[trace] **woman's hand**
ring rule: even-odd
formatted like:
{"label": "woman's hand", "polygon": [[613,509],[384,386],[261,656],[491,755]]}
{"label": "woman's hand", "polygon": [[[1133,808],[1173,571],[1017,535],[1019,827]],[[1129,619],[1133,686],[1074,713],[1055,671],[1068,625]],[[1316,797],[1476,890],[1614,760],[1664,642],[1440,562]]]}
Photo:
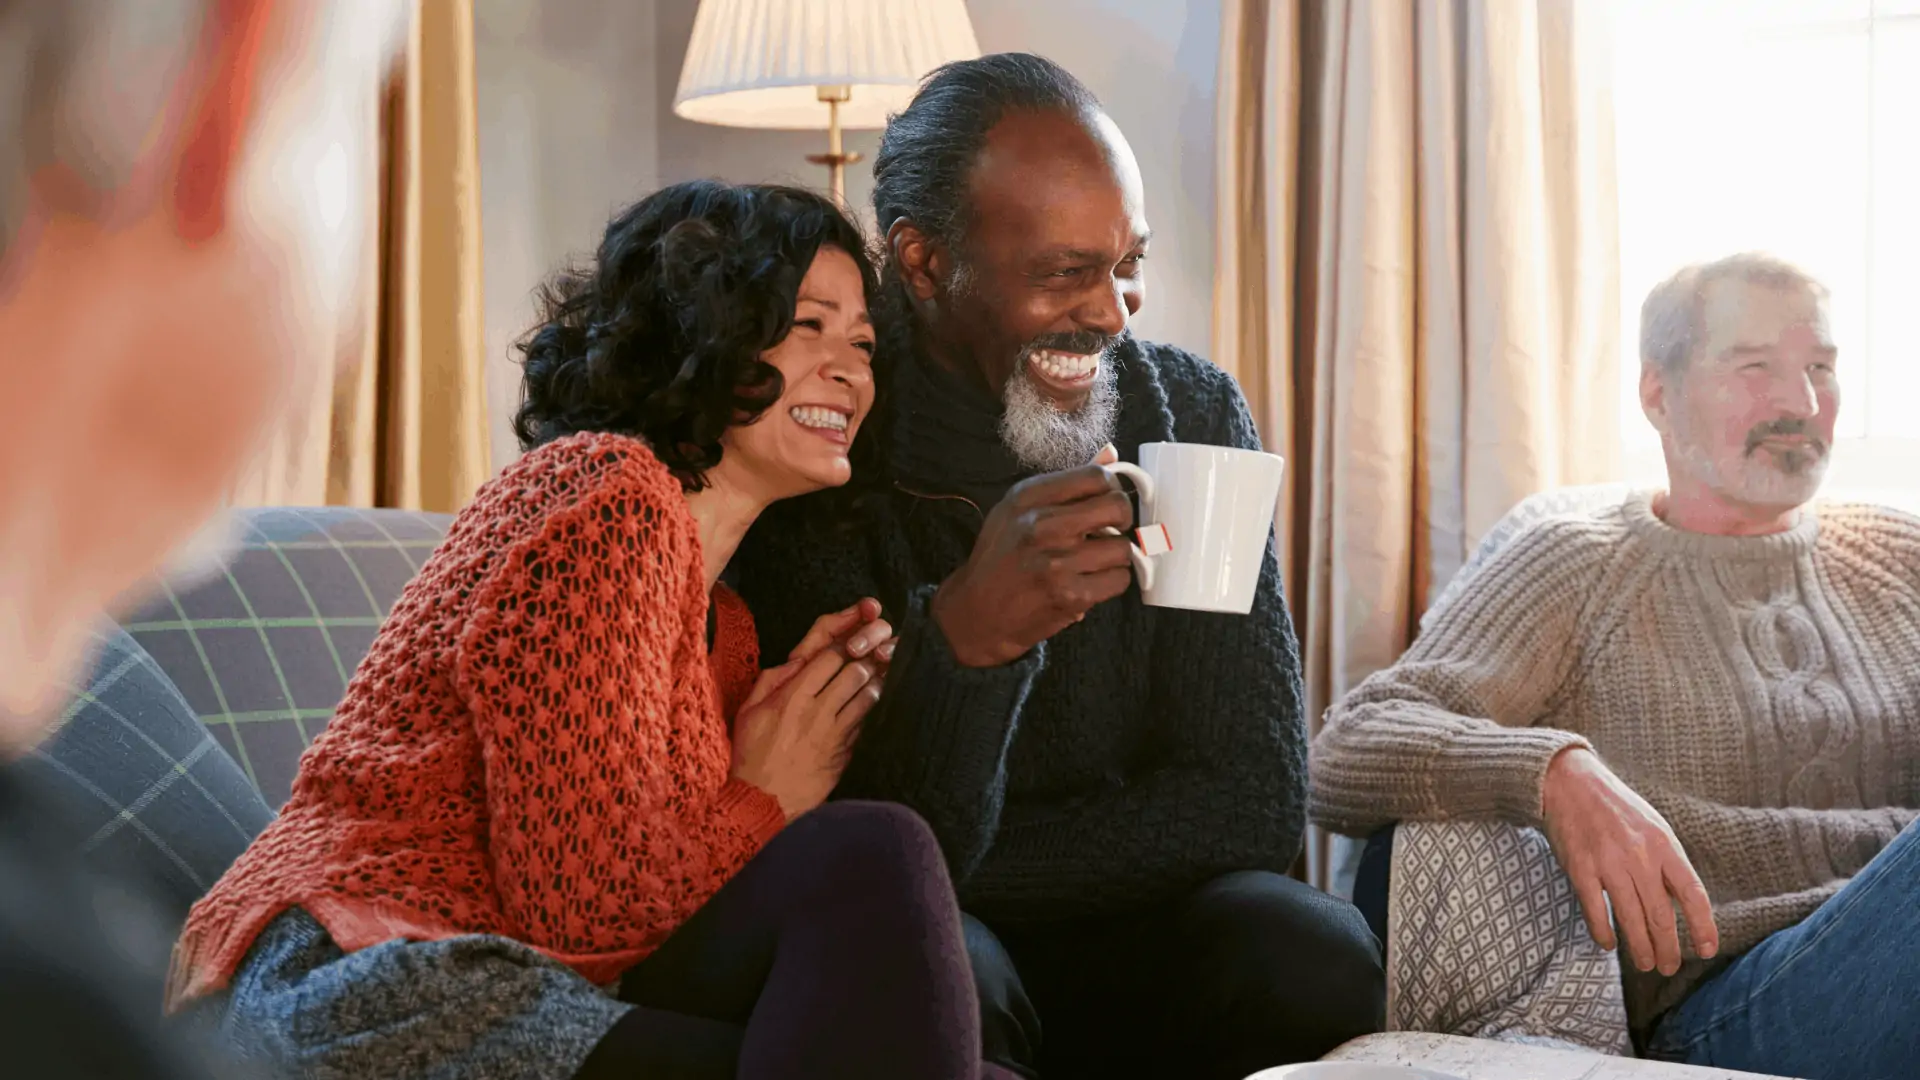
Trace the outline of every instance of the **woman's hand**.
{"label": "woman's hand", "polygon": [[885,662],[894,647],[891,627],[879,617],[878,602],[865,600],[851,608],[821,618],[783,666],[765,672],[736,719],[733,747],[733,775],[774,795],[790,820],[821,804],[838,781],[860,723],[881,696]]}
{"label": "woman's hand", "polygon": [[823,650],[833,647],[847,660],[864,660],[882,673],[890,663],[897,640],[889,623],[880,617],[881,606],[878,600],[867,598],[846,609],[821,616],[783,664],[763,671],[742,707],[742,713],[765,699],[783,686]]}

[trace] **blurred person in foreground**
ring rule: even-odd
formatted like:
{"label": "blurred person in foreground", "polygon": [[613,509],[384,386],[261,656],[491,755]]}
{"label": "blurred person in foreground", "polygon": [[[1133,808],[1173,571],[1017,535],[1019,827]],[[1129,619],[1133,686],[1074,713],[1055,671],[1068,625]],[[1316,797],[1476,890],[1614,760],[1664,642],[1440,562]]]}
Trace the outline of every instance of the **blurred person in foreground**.
{"label": "blurred person in foreground", "polygon": [[8,1074],[37,1077],[206,1077],[216,1072],[159,1025],[164,942],[132,940],[92,908],[100,890],[77,866],[74,843],[5,763],[44,736],[58,712],[57,689],[82,664],[95,618],[149,576],[208,555],[206,524],[301,380],[322,376],[359,267],[377,153],[377,94],[404,20],[395,0],[0,0],[0,1037]]}
{"label": "blurred person in foreground", "polygon": [[[1595,941],[1609,950],[1622,941],[1626,1013],[1637,1043],[1649,1056],[1716,1068],[1826,1080],[1887,1080],[1915,1075],[1920,1043],[1912,988],[1920,969],[1920,699],[1920,519],[1887,507],[1817,500],[1833,444],[1842,388],[1825,287],[1800,269],[1767,255],[1741,254],[1681,270],[1651,291],[1642,308],[1640,397],[1645,416],[1662,437],[1668,484],[1591,513],[1549,518],[1522,531],[1495,554],[1393,667],[1374,675],[1329,711],[1312,760],[1312,814],[1323,827],[1362,837],[1403,821],[1494,821],[1541,830],[1568,876]],[[1459,873],[1511,873],[1497,860]]]}

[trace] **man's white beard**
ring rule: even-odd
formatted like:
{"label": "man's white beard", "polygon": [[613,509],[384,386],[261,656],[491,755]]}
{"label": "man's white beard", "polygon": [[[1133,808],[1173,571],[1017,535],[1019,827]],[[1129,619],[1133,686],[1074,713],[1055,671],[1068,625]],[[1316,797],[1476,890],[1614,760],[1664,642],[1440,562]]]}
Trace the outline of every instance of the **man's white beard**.
{"label": "man's white beard", "polygon": [[1812,501],[1823,483],[1831,457],[1831,448],[1817,455],[1812,452],[1792,455],[1791,462],[1764,448],[1742,456],[1729,467],[1725,467],[1683,426],[1677,426],[1673,433],[1677,449],[1691,471],[1722,496],[1750,506],[1775,508],[1798,507]]}
{"label": "man's white beard", "polygon": [[1085,402],[1073,412],[1063,412],[1037,387],[1025,358],[1016,367],[1004,390],[1004,410],[999,429],[1001,440],[1025,467],[1044,473],[1088,465],[1105,445],[1112,441],[1117,417],[1117,377],[1110,353],[1102,358],[1098,376]]}

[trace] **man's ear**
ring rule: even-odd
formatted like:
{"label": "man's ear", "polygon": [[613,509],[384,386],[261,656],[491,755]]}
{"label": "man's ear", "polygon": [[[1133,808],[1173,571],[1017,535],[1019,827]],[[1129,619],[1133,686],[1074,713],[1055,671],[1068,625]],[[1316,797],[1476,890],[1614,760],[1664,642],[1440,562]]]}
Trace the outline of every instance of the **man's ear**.
{"label": "man's ear", "polygon": [[1653,362],[1642,362],[1638,387],[1640,402],[1645,416],[1657,431],[1664,435],[1668,429],[1668,415],[1672,397],[1676,390],[1670,383],[1671,377]]}
{"label": "man's ear", "polygon": [[173,191],[173,205],[177,231],[191,243],[210,239],[221,232],[245,137],[255,114],[260,57],[275,4],[274,0],[213,0],[202,33],[197,100],[187,114]]}
{"label": "man's ear", "polygon": [[948,269],[944,250],[909,219],[903,217],[892,223],[887,232],[889,254],[898,273],[914,298],[923,302],[933,300]]}

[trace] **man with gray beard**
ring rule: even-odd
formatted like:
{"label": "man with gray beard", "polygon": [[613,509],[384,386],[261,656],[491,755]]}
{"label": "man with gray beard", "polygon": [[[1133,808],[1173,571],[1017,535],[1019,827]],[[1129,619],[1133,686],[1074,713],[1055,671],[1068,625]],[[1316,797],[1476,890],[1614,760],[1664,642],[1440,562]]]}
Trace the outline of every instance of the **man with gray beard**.
{"label": "man with gray beard", "polygon": [[838,795],[899,801],[921,812],[939,837],[961,897],[981,1003],[986,1058],[1027,1076],[1172,1077],[1237,1080],[1262,1067],[1311,1059],[1382,1024],[1385,992],[1379,947],[1356,910],[1287,877],[1303,836],[1305,743],[1297,649],[1270,547],[1249,616],[1146,607],[1132,584],[1127,546],[1133,506],[1092,461],[1134,458],[1141,444],[1169,441],[1257,448],[1259,439],[1234,380],[1202,359],[1127,332],[1142,303],[1149,233],[1136,161],[1121,132],[1077,79],[1040,57],[1007,53],[940,69],[889,127],[876,162],[875,205],[889,251],[882,296],[881,400],[856,449],[855,497],[802,498],[768,512],[737,553],[738,584],[760,624],[764,656],[785,656],[821,604],[878,596],[901,633],[885,696],[856,742]]}
{"label": "man with gray beard", "polygon": [[1622,944],[1626,1013],[1638,1045],[1651,1056],[1727,1070],[1831,1080],[1909,1077],[1920,1071],[1920,830],[1920,518],[1879,506],[1813,502],[1825,473],[1842,396],[1825,288],[1799,269],[1765,255],[1743,254],[1683,270],[1651,291],[1642,310],[1640,401],[1663,443],[1668,485],[1587,514],[1546,520],[1520,532],[1481,567],[1402,658],[1330,709],[1313,758],[1313,818],[1330,829],[1386,843],[1392,822],[1495,821],[1544,833],[1600,947]]}

